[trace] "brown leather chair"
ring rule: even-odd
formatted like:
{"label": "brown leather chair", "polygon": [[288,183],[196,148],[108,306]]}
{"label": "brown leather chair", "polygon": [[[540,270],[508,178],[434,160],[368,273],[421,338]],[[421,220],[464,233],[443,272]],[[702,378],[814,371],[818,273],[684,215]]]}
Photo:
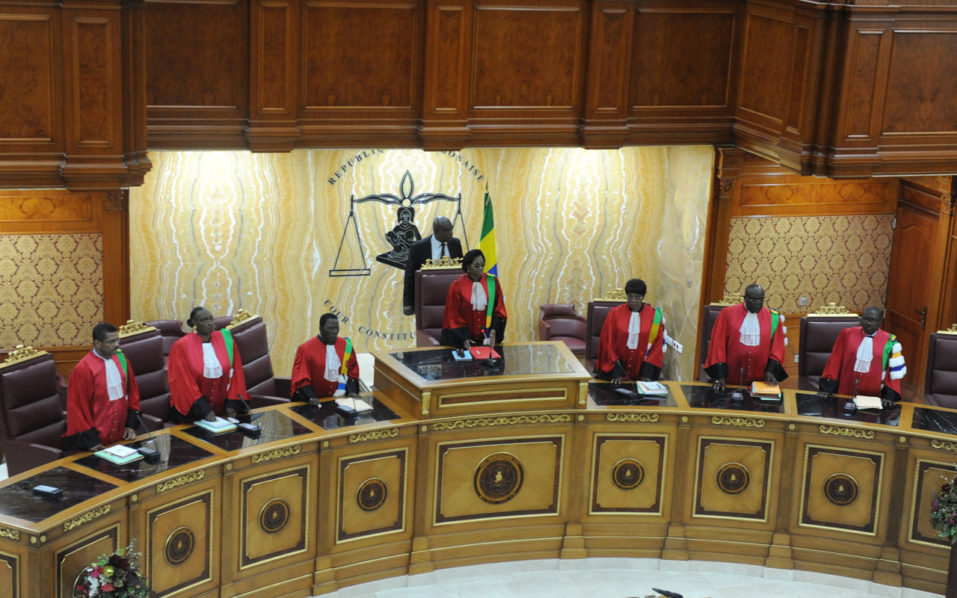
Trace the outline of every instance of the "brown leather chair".
{"label": "brown leather chair", "polygon": [[702,324],[702,328],[699,334],[699,360],[698,377],[699,381],[706,381],[710,379],[704,370],[704,365],[707,360],[708,351],[710,344],[711,336],[714,326],[721,311],[731,304],[725,303],[713,303],[704,306],[703,311]]}
{"label": "brown leather chair", "polygon": [[170,414],[169,389],[164,351],[164,339],[159,329],[141,323],[131,321],[119,328],[120,346],[135,377],[140,394],[140,408],[145,424],[151,431],[163,426]]}
{"label": "brown leather chair", "polygon": [[585,318],[578,314],[574,304],[545,304],[540,307],[540,313],[538,321],[538,332],[540,340],[560,341],[565,343],[575,356],[581,356],[585,354],[587,334],[587,322]]}
{"label": "brown leather chair", "polygon": [[168,356],[171,347],[174,342],[186,334],[184,322],[180,320],[155,320],[144,322],[145,326],[153,327],[160,331],[162,339],[164,356]]}
{"label": "brown leather chair", "polygon": [[252,314],[241,309],[228,327],[232,334],[242,360],[245,379],[251,408],[287,402],[290,396],[290,378],[275,377],[270,357],[266,325],[261,316]]}
{"label": "brown leather chair", "polygon": [[925,403],[932,405],[953,408],[957,408],[957,331],[939,331],[930,335],[925,384]]}
{"label": "brown leather chair", "polygon": [[624,299],[620,300],[615,299],[611,300],[599,299],[588,303],[587,312],[585,341],[586,345],[584,354],[585,358],[586,366],[589,372],[593,371],[598,349],[602,327],[609,311],[616,306],[624,302]]}
{"label": "brown leather chair", "polygon": [[61,391],[53,355],[27,347],[12,351],[0,366],[0,439],[3,445],[9,476],[14,475],[62,457],[62,437],[66,429],[66,421],[61,404]]}
{"label": "brown leather chair", "polygon": [[829,315],[810,314],[801,318],[799,343],[798,380],[798,389],[818,391],[818,382],[830,356],[835,342],[841,331],[846,328],[860,325],[860,318],[855,314]]}
{"label": "brown leather chair", "polygon": [[415,273],[415,308],[416,330],[416,346],[423,347],[433,347],[441,345],[441,340],[442,323],[448,291],[453,281],[464,273],[459,266],[455,268],[423,268]]}

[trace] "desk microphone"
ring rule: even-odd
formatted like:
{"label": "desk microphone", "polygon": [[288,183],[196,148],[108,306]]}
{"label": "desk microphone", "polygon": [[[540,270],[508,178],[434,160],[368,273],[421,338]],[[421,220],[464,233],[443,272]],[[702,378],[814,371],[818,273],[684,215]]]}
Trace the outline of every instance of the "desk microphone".
{"label": "desk microphone", "polygon": [[[246,436],[252,438],[260,438],[262,431],[258,424],[254,424],[250,422],[242,422],[237,424],[237,428]],[[251,410],[250,406],[245,399],[241,395],[237,394],[237,396],[246,408],[246,413],[248,416]]]}
{"label": "desk microphone", "polygon": [[145,423],[138,411],[134,411],[141,427],[147,432],[147,440],[154,446],[150,447],[142,445],[136,449],[143,457],[145,461],[150,464],[156,464],[161,460],[161,456],[156,446],[152,431]]}

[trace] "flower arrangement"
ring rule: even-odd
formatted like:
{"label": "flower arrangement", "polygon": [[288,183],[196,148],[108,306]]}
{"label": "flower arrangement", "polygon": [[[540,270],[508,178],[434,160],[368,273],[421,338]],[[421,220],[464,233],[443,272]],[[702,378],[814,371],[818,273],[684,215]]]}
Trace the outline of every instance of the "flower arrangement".
{"label": "flower arrangement", "polygon": [[941,491],[931,503],[931,522],[939,537],[946,540],[952,545],[957,543],[957,475],[949,482],[942,485]]}
{"label": "flower arrangement", "polygon": [[74,598],[146,598],[149,592],[145,577],[139,572],[139,559],[141,554],[134,551],[132,542],[129,546],[119,549],[111,555],[102,555],[82,572],[78,578],[73,594]]}

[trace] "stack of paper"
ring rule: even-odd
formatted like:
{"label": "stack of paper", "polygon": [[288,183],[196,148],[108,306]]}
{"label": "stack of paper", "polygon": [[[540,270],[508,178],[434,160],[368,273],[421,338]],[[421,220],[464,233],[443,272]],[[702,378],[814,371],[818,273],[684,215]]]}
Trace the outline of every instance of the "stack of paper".
{"label": "stack of paper", "polygon": [[214,421],[202,420],[195,421],[196,425],[215,434],[220,434],[236,430],[236,425],[221,417],[217,417]]}
{"label": "stack of paper", "polygon": [[880,410],[883,408],[881,398],[877,396],[857,395],[854,399],[854,403],[858,409],[873,409]]}
{"label": "stack of paper", "polygon": [[751,396],[762,399],[776,399],[781,397],[781,392],[780,387],[776,384],[773,385],[758,381],[753,381],[751,388]]}
{"label": "stack of paper", "polygon": [[125,445],[115,445],[108,448],[93,453],[99,457],[112,463],[119,465],[124,465],[144,458],[137,450]]}
{"label": "stack of paper", "polygon": [[638,393],[644,395],[665,396],[669,393],[667,387],[656,381],[636,381],[636,389]]}
{"label": "stack of paper", "polygon": [[337,398],[335,401],[338,406],[353,410],[357,413],[364,413],[372,410],[372,406],[368,403],[361,399],[343,398]]}

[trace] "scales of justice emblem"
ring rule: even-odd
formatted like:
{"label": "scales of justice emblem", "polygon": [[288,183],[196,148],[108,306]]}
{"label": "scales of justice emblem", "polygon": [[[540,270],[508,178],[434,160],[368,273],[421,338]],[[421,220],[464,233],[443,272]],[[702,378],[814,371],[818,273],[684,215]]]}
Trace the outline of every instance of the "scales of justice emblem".
{"label": "scales of justice emblem", "polygon": [[[344,225],[335,261],[329,275],[333,277],[354,276],[369,276],[371,271],[359,226],[360,206],[372,202],[396,206],[396,223],[393,228],[385,233],[385,240],[392,248],[375,256],[376,261],[403,270],[408,262],[410,246],[423,237],[415,223],[415,207],[429,204],[436,201],[451,202],[454,206],[454,215],[451,219],[454,231],[457,226],[461,232],[465,246],[469,246],[464,227],[464,218],[461,208],[462,198],[461,194],[454,196],[438,193],[421,193],[415,196],[415,184],[411,174],[407,169],[400,182],[398,195],[391,193],[379,193],[358,198],[351,196],[348,216]],[[343,248],[348,249],[344,255]]]}

